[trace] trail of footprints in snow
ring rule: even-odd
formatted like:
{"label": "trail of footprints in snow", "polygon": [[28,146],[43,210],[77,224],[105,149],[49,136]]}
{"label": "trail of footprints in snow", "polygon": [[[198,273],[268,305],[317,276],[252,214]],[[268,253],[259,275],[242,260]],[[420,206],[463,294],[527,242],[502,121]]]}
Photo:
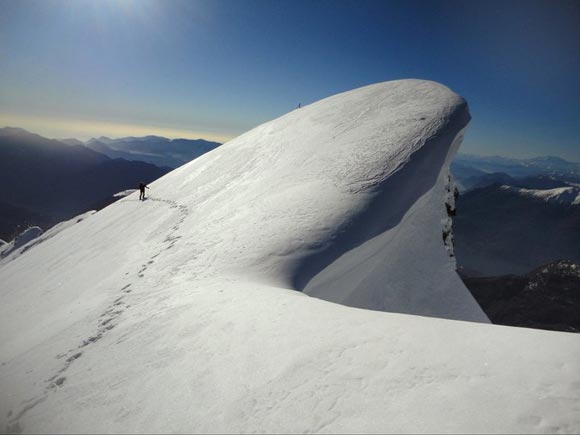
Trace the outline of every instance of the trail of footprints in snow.
{"label": "trail of footprints in snow", "polygon": [[[47,388],[47,391],[63,385],[66,379],[62,374],[67,370],[69,366],[83,354],[82,349],[89,345],[98,341],[109,331],[117,325],[113,322],[129,307],[124,301],[125,296],[132,292],[131,284],[127,284],[119,290],[123,293],[113,301],[101,315],[98,324],[98,328],[96,332],[81,343],[76,350],[71,350],[67,353],[57,355],[58,359],[67,357],[64,365],[55,375],[48,379],[49,384]],[[174,201],[166,200],[155,198],[148,198],[153,201],[166,203],[172,208],[177,208],[181,216],[177,224],[172,227],[170,232],[163,241],[170,244],[167,249],[171,248],[181,236],[172,236],[180,227],[188,213],[188,208]],[[154,259],[162,253],[160,252],[150,257],[146,264],[142,264],[141,268],[138,272],[138,277],[143,277],[148,265],[154,264]]]}
{"label": "trail of footprints in snow", "polygon": [[64,358],[64,364],[53,376],[46,380],[47,384],[42,392],[39,396],[23,402],[21,410],[15,415],[12,410],[7,414],[9,423],[6,429],[6,433],[19,433],[23,431],[19,421],[25,414],[37,405],[43,402],[48,396],[50,392],[65,384],[66,378],[64,374],[72,364],[83,355],[83,348],[98,341],[109,331],[115,327],[114,321],[129,307],[123,300],[132,291],[130,283],[120,289],[122,295],[116,298],[99,317],[97,331],[92,335],[80,343],[76,348],[60,354],[55,357],[60,360]]}
{"label": "trail of footprints in snow", "polygon": [[109,331],[116,326],[114,322],[130,305],[126,304],[123,300],[128,294],[132,292],[131,284],[127,284],[120,290],[123,294],[115,299],[99,317],[97,331],[92,335],[81,342],[76,349],[57,355],[57,359],[65,359],[65,364],[57,373],[47,380],[48,384],[47,391],[63,385],[66,379],[63,374],[70,366],[72,363],[82,356],[85,347],[98,341]]}
{"label": "trail of footprints in snow", "polygon": [[[115,299],[99,317],[97,331],[92,335],[84,340],[76,348],[60,354],[55,357],[58,359],[64,359],[64,364],[56,373],[46,381],[47,385],[44,389],[43,393],[39,396],[23,402],[23,408],[15,415],[11,409],[8,414],[9,423],[6,429],[6,433],[19,433],[23,431],[19,421],[27,412],[45,400],[50,392],[64,385],[66,378],[64,374],[72,364],[82,356],[84,348],[100,340],[108,332],[116,326],[115,320],[124,313],[124,311],[130,307],[124,300],[132,291],[130,283],[120,289],[121,295]],[[178,209],[180,216],[178,222],[173,226],[163,242],[170,244],[165,250],[172,248],[181,237],[173,235],[184,221],[189,212],[187,206],[181,205],[174,201],[158,199],[159,198],[148,198],[153,201],[169,204],[170,208],[174,208]],[[150,257],[146,264],[143,264],[138,272],[138,277],[143,277],[148,265],[154,264],[154,259],[162,253],[160,252]]]}
{"label": "trail of footprints in snow", "polygon": [[[189,213],[188,207],[175,201],[162,199],[153,197],[149,197],[149,200],[157,202],[161,202],[169,205],[173,209],[177,209],[180,215],[178,222],[172,227],[170,231],[162,242],[169,245],[164,249],[166,250],[171,249],[177,242],[181,237],[173,235],[179,230],[181,225]],[[138,272],[138,276],[142,278],[149,265],[153,264],[155,258],[159,256],[162,253],[160,252],[151,257],[147,263],[141,265],[141,268]]]}

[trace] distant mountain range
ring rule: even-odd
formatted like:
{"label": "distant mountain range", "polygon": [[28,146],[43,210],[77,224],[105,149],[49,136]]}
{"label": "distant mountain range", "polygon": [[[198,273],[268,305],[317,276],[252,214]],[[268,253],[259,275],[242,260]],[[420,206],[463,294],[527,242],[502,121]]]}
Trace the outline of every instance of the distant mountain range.
{"label": "distant mountain range", "polygon": [[544,174],[557,175],[562,177],[569,176],[580,177],[580,163],[568,161],[559,157],[551,156],[543,156],[527,159],[519,159],[496,156],[481,156],[458,153],[454,160],[452,168],[470,168],[485,173],[503,172],[514,177],[521,177],[533,175]]}
{"label": "distant mountain range", "polygon": [[521,196],[541,201],[552,204],[557,204],[569,206],[580,206],[580,187],[576,186],[566,186],[549,189],[533,189],[502,185],[499,189]]}
{"label": "distant mountain range", "polygon": [[[49,139],[19,128],[0,128],[0,220],[0,239],[10,240],[21,230],[32,225],[37,225],[45,229],[63,220],[83,212],[97,204],[107,204],[113,201],[113,194],[123,190],[133,188],[140,182],[149,183],[178,166],[220,145],[204,141],[174,140],[158,137],[110,139],[102,137],[85,143],[73,138],[59,140]],[[157,161],[160,167],[150,162]],[[104,144],[99,152],[99,144]]]}
{"label": "distant mountain range", "polygon": [[457,265],[464,282],[492,322],[498,324],[575,332],[580,332],[580,318],[578,311],[580,300],[580,164],[549,156],[522,160],[499,157],[484,157],[459,154],[452,163],[451,169],[461,193],[456,204],[456,214],[453,219],[453,227]]}
{"label": "distant mountain range", "polygon": [[[464,192],[457,201],[457,211],[453,221],[453,227],[457,262],[466,274],[473,276],[489,276],[526,273],[541,264],[559,259],[580,260],[580,186],[566,184],[561,180],[549,179],[540,176],[515,179],[508,185],[498,183]],[[546,186],[550,187],[555,184],[564,186],[539,190],[537,187]]]}
{"label": "distant mountain range", "polygon": [[451,170],[457,180],[459,189],[463,191],[492,184],[496,182],[509,183],[510,179],[539,176],[550,177],[569,182],[580,182],[580,163],[568,161],[558,157],[546,156],[527,159],[518,159],[495,156],[490,157],[465,154],[459,153],[452,163]]}
{"label": "distant mountain range", "polygon": [[[98,138],[93,138],[84,143],[85,146],[93,150],[106,155],[111,158],[122,158],[126,160],[147,162],[160,167],[176,168],[218,147],[220,143],[207,141],[200,139],[196,140],[182,139],[170,139],[157,136],[135,137],[127,137],[116,139],[112,139],[103,136]],[[75,139],[67,139],[66,142],[72,145],[76,144]]]}

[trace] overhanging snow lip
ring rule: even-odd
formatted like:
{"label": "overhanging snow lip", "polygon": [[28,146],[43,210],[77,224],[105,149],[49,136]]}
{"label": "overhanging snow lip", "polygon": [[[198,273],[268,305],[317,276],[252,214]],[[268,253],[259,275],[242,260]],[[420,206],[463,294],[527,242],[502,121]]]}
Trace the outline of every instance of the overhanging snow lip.
{"label": "overhanging snow lip", "polygon": [[[368,203],[368,207],[338,228],[332,240],[326,242],[326,247],[309,254],[302,258],[292,271],[291,276],[291,287],[304,292],[309,282],[318,274],[338,258],[358,246],[397,225],[411,206],[435,184],[447,157],[447,152],[433,153],[435,147],[442,148],[451,146],[455,138],[468,124],[471,118],[467,105],[464,99],[462,104],[458,105],[447,121],[445,127],[441,129],[435,134],[425,140],[424,144],[411,154],[407,162],[399,167],[389,176],[376,183],[369,192],[372,196]],[[421,164],[433,170],[429,178],[429,183],[422,184],[410,194],[402,193],[399,187],[403,185],[413,188],[413,179],[412,174],[416,166]],[[388,217],[388,222],[378,218],[385,214],[378,211],[387,203],[392,205],[393,199],[403,199],[405,204]],[[429,154],[434,154],[439,160],[435,162],[428,159]],[[363,234],[356,233],[358,228],[366,228]]]}

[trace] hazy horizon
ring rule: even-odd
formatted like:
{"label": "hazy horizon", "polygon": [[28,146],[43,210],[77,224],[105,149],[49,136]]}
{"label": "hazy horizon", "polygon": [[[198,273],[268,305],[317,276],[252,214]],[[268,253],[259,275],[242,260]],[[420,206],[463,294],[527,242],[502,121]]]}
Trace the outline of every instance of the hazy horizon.
{"label": "hazy horizon", "polygon": [[[135,134],[135,130],[130,134],[123,134],[119,135],[111,134],[98,134],[84,137],[74,136],[56,136],[46,135],[28,128],[14,125],[0,125],[0,129],[5,128],[19,128],[27,131],[33,134],[37,134],[46,138],[56,140],[60,140],[75,139],[85,143],[91,139],[98,139],[101,137],[105,137],[112,140],[130,137],[135,137],[137,138],[149,136],[156,136],[169,139],[184,139],[193,140],[202,139],[223,144],[227,142],[214,139],[209,139],[199,136],[190,136],[190,137],[175,135],[177,136],[172,136],[161,134]],[[460,148],[456,156],[472,156],[486,158],[492,157],[509,158],[518,160],[522,160],[545,157],[557,157],[573,163],[580,163],[580,160],[576,160],[560,156],[556,154],[539,154],[523,156],[511,156],[503,154],[483,154],[474,152],[466,151]],[[227,141],[236,138],[233,137]]]}
{"label": "hazy horizon", "polygon": [[176,129],[169,127],[161,127],[153,125],[136,125],[97,121],[78,120],[70,121],[44,119],[4,117],[0,113],[0,126],[21,128],[30,132],[52,139],[61,139],[72,138],[84,141],[101,136],[111,137],[146,136],[152,135],[175,139],[179,138],[192,139],[202,139],[224,143],[237,135],[226,135],[209,132],[180,129]]}

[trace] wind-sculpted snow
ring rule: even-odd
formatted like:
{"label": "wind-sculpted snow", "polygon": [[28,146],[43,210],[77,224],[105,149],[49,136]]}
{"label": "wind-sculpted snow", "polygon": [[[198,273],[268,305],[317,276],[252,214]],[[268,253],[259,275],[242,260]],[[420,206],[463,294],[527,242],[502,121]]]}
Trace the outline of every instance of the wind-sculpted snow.
{"label": "wind-sculpted snow", "polygon": [[145,202],[133,194],[55,235],[0,268],[0,423],[7,432],[467,432],[577,432],[580,428],[580,342],[575,335],[351,308],[309,296],[304,292],[356,306],[458,319],[486,320],[457,280],[442,237],[447,162],[458,146],[469,117],[463,100],[441,85],[412,80],[379,84],[332,97],[268,122],[152,183]]}
{"label": "wind-sculpted snow", "polygon": [[455,263],[448,255],[442,242],[443,224],[446,214],[444,192],[449,162],[459,145],[470,117],[464,100],[444,87],[435,83],[409,80],[370,86],[323,100],[258,127],[159,181],[156,189],[176,200],[187,202],[195,212],[195,226],[191,226],[190,239],[209,243],[192,262],[220,275],[225,273],[304,292],[317,297],[358,307],[466,320],[488,321],[454,271]]}

